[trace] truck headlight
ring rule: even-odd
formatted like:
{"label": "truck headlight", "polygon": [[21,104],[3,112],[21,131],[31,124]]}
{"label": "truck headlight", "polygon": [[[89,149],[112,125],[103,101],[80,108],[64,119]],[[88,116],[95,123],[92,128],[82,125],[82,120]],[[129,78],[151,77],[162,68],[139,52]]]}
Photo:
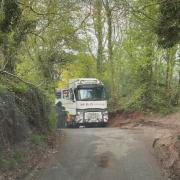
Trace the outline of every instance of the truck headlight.
{"label": "truck headlight", "polygon": [[108,111],[104,111],[103,114],[103,119],[106,123],[108,120]]}
{"label": "truck headlight", "polygon": [[78,120],[82,120],[83,119],[83,115],[84,115],[83,111],[77,111],[76,118]]}

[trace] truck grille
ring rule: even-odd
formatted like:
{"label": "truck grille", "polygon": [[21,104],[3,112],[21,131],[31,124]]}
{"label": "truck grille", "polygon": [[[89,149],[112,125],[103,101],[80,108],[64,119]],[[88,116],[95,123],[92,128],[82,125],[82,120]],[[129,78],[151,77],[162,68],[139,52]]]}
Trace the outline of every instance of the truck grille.
{"label": "truck grille", "polygon": [[85,119],[88,120],[101,120],[102,118],[102,113],[100,112],[85,112]]}

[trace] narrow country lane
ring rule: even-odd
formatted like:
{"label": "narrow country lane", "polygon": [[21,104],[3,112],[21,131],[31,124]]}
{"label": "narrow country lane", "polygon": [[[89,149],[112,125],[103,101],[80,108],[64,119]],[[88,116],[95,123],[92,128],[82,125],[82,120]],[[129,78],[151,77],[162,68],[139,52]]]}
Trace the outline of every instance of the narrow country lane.
{"label": "narrow country lane", "polygon": [[129,130],[113,128],[87,128],[85,129],[67,129],[63,130],[66,136],[65,141],[61,148],[60,152],[55,154],[46,168],[42,170],[36,180],[162,180],[166,179],[162,177],[160,169],[153,155],[150,141],[144,137],[144,132],[137,130]]}

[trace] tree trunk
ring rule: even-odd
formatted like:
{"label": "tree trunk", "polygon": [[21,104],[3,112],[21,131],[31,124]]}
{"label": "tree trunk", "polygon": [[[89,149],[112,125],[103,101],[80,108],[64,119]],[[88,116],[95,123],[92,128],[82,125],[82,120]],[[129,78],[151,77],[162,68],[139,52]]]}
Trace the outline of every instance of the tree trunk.
{"label": "tree trunk", "polygon": [[98,40],[97,55],[96,61],[97,65],[97,73],[99,74],[103,73],[102,72],[103,67],[102,69],[103,53],[103,24],[102,7],[102,1],[100,0],[96,0],[94,3],[94,15],[93,13],[94,17],[93,18],[94,22],[94,26],[96,34],[97,42]]}
{"label": "tree trunk", "polygon": [[107,22],[108,28],[108,36],[107,34],[108,38],[108,60],[110,67],[111,75],[112,85],[111,89],[113,95],[114,93],[114,89],[115,91],[114,87],[115,83],[114,82],[114,68],[113,53],[112,38],[112,10],[111,8],[108,0],[105,0],[104,6],[106,13]]}
{"label": "tree trunk", "polygon": [[169,105],[171,104],[172,96],[172,86],[173,72],[175,63],[174,58],[175,52],[176,54],[176,49],[169,49],[167,50],[166,59],[167,64],[166,71],[166,92],[168,100]]}
{"label": "tree trunk", "polygon": [[14,53],[9,51],[11,50],[6,47],[4,47],[3,51],[5,63],[4,61],[4,70],[11,73],[14,73],[15,69],[15,63],[16,59],[14,58],[16,58]]}

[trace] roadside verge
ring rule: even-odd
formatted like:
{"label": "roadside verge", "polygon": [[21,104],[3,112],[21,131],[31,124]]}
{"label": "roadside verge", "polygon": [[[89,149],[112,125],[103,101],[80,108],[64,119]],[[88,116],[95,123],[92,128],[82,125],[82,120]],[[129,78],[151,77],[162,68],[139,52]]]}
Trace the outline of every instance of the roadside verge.
{"label": "roadside verge", "polygon": [[159,162],[166,177],[170,178],[172,180],[179,180],[180,178],[180,113],[175,113],[167,116],[153,115],[155,114],[148,115],[144,115],[140,113],[137,112],[132,114],[127,114],[123,112],[118,114],[117,114],[111,118],[109,126],[112,127],[117,127],[131,129],[135,128],[142,129],[145,133],[147,135],[152,139],[152,145],[156,156]]}

